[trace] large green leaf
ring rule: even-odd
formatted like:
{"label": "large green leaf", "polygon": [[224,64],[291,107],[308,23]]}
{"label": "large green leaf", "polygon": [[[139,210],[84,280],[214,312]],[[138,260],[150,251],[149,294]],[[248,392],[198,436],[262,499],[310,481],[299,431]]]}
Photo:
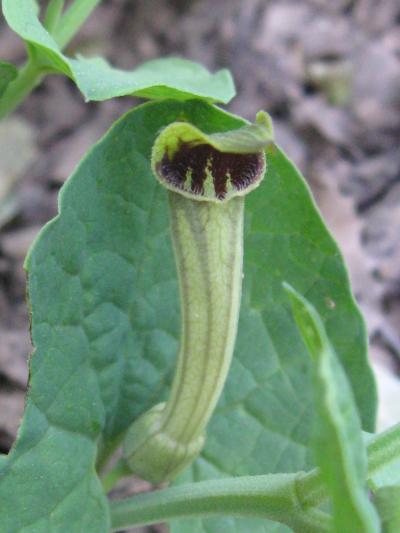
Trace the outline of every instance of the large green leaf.
{"label": "large green leaf", "polygon": [[362,433],[360,421],[350,387],[345,374],[330,343],[320,318],[312,305],[290,286],[286,285],[286,289],[290,298],[295,318],[307,347],[313,359],[315,400],[317,414],[315,448],[317,463],[320,467],[322,476],[332,497],[334,526],[335,532],[351,531],[355,533],[375,533],[380,530],[378,517],[372,504],[369,500],[366,489],[367,467],[367,455]]}
{"label": "large green leaf", "polygon": [[0,99],[9,83],[16,78],[17,74],[17,70],[14,65],[4,61],[0,61]]}
{"label": "large green leaf", "polygon": [[[27,260],[35,353],[31,361],[30,393],[18,441],[3,469],[0,487],[0,522],[9,533],[24,528],[26,532],[63,531],[62,524],[68,523],[68,532],[100,533],[108,528],[102,493],[92,469],[96,451],[95,440],[101,432],[106,442],[117,438],[138,415],[166,396],[178,347],[179,327],[179,301],[175,269],[169,234],[166,193],[152,175],[149,160],[153,142],[161,127],[184,117],[205,132],[224,131],[242,126],[243,121],[202,101],[146,103],[124,116],[87,155],[60,195],[60,215],[43,229]],[[279,150],[274,148],[267,153],[268,167],[265,181],[247,200],[244,292],[235,357],[224,394],[210,426],[205,452],[181,480],[304,469],[311,464],[309,442],[312,421],[309,359],[291,315],[281,282],[286,279],[312,301],[323,317],[329,336],[349,375],[366,429],[374,427],[375,391],[367,361],[364,325],[349,291],[347,276],[338,249],[321,221],[302,178]],[[173,526],[173,531],[244,532],[287,531],[285,527],[255,520],[221,518],[183,522]],[[11,518],[7,509],[19,507],[19,513]],[[56,508],[57,526],[52,523]]]}
{"label": "large green leaf", "polygon": [[89,59],[82,58],[72,59],[62,53],[54,38],[48,33],[39,20],[34,0],[3,0],[2,4],[4,15],[9,25],[27,44],[31,53],[39,60],[42,65],[51,71],[60,72],[74,80],[86,100],[102,100],[125,95],[134,95],[151,99],[171,98],[180,99],[188,99],[194,96],[211,101],[226,103],[234,96],[235,90],[230,73],[224,69],[212,75],[202,66],[187,60],[176,58],[159,59],[148,62],[129,72],[113,68],[104,60],[99,58]]}

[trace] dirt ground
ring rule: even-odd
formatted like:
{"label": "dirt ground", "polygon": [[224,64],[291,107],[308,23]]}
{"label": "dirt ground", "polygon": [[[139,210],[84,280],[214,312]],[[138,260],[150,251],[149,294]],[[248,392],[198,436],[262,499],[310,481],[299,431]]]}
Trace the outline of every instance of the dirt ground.
{"label": "dirt ground", "polygon": [[[371,342],[371,356],[378,381],[380,397],[379,427],[387,427],[400,419],[400,175],[400,5],[398,0],[287,0],[109,0],[105,0],[85,25],[68,50],[70,54],[102,55],[121,68],[130,69],[145,60],[168,55],[179,55],[202,63],[212,70],[222,67],[230,67],[237,83],[238,95],[228,109],[252,120],[259,109],[266,109],[273,117],[278,141],[307,177],[330,228],[341,246],[349,268],[355,293],[366,318]],[[27,381],[27,359],[30,351],[23,260],[29,246],[40,227],[56,214],[58,191],[88,147],[102,135],[116,118],[138,102],[131,97],[107,102],[85,104],[74,85],[63,77],[51,76],[31,95],[14,115],[0,126],[0,451],[6,453],[14,439],[22,412]],[[24,48],[0,18],[0,57],[20,64],[24,57]]]}

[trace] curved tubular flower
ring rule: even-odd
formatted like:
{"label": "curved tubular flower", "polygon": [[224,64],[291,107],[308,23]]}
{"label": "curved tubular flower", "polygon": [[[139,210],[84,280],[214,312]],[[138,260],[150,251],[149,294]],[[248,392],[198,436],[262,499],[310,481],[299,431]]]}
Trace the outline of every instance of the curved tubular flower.
{"label": "curved tubular flower", "polygon": [[159,182],[168,189],[172,237],[180,288],[182,323],[180,350],[171,393],[166,403],[155,406],[133,423],[126,435],[124,443],[124,456],[129,469],[143,478],[155,483],[172,479],[200,453],[204,443],[204,431],[222,391],[230,365],[236,336],[242,284],[244,196],[258,186],[264,175],[266,166],[264,148],[272,139],[272,129],[268,115],[259,112],[256,123],[230,132],[207,135],[189,123],[175,122],[163,130],[155,141],[152,156],[152,168]]}

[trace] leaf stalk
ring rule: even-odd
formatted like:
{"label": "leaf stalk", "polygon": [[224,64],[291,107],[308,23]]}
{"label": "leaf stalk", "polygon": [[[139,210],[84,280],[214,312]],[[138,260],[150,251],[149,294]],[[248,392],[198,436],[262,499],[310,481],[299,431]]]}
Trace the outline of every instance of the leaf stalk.
{"label": "leaf stalk", "polygon": [[110,503],[112,527],[112,531],[143,525],[153,524],[173,519],[203,516],[238,516],[267,519],[280,522],[292,528],[297,533],[324,533],[330,530],[330,516],[314,508],[302,508],[295,489],[295,474],[276,474],[268,476],[255,476],[205,481],[138,495],[119,502]]}
{"label": "leaf stalk", "polygon": [[102,0],[75,0],[65,13],[59,20],[54,31],[53,37],[59,46],[61,50],[65,48],[92,12]]}
{"label": "leaf stalk", "polygon": [[47,8],[44,19],[44,26],[51,35],[59,22],[61,17],[64,6],[64,0],[51,0]]}
{"label": "leaf stalk", "polygon": [[41,81],[44,75],[33,60],[29,59],[19,71],[17,77],[7,86],[6,90],[0,100],[0,119],[4,118],[17,108],[19,105]]}
{"label": "leaf stalk", "polygon": [[[273,520],[286,524],[295,531],[308,532],[328,531],[331,526],[330,517],[315,508],[328,498],[328,493],[324,485],[318,468],[307,473],[283,474],[274,474],[205,481],[178,486],[140,495],[110,504],[113,531],[123,528],[162,522],[178,518],[222,515],[255,517]],[[400,423],[372,438],[367,447],[369,463],[368,475],[372,476],[389,464],[400,459]]]}

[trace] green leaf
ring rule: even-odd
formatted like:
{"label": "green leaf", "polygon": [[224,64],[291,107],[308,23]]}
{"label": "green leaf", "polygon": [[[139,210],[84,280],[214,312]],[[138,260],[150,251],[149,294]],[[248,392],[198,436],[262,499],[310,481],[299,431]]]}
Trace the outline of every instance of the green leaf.
{"label": "green leaf", "polygon": [[87,59],[81,58],[69,61],[75,81],[87,100],[103,100],[119,96],[132,95],[149,99],[159,99],[170,98],[185,100],[195,96],[213,102],[228,103],[236,93],[230,73],[225,69],[212,74],[199,64],[180,58],[157,59],[144,63],[131,72],[123,71],[112,67],[102,58]]}
{"label": "green leaf", "polygon": [[[118,439],[137,416],[166,397],[178,349],[179,327],[179,300],[175,267],[170,241],[166,193],[150,172],[151,147],[160,129],[178,119],[186,119],[206,133],[222,132],[242,126],[244,121],[202,101],[167,101],[144,104],[122,117],[84,159],[60,194],[60,215],[43,229],[27,260],[35,353],[31,360],[30,392],[18,441],[1,473],[0,490],[0,523],[11,532],[31,525],[36,520],[52,520],[52,510],[57,508],[58,524],[68,524],[68,532],[100,533],[108,528],[107,515],[93,466],[96,450],[95,439],[101,434],[107,445]],[[235,475],[299,470],[313,465],[309,445],[313,417],[310,387],[310,360],[292,317],[281,282],[286,279],[305,293],[322,314],[329,336],[350,377],[365,428],[373,428],[375,411],[374,385],[366,357],[366,339],[363,321],[350,293],[347,276],[338,250],[319,217],[304,181],[278,148],[273,147],[267,152],[268,170],[262,185],[246,199],[245,272],[241,315],[234,361],[224,393],[209,429],[205,452],[179,482]],[[183,521],[171,527],[174,532],[235,533],[289,531],[285,527],[267,522],[230,517]],[[23,495],[24,504],[15,519],[6,509],[16,508]]]}
{"label": "green leaf", "polygon": [[45,29],[38,18],[33,0],[2,0],[3,12],[8,24],[28,44],[30,52],[45,69],[65,74],[74,80],[86,100],[103,100],[126,95],[133,95],[150,99],[172,98],[185,100],[194,96],[213,102],[228,103],[236,93],[230,73],[225,69],[211,74],[202,66],[187,60],[176,58],[158,59],[144,63],[131,72],[123,71],[112,67],[102,58],[87,59],[83,58],[71,59],[62,53],[54,38]]}
{"label": "green leaf", "polygon": [[349,531],[362,533],[379,531],[379,521],[373,506],[368,499],[366,488],[367,468],[367,456],[362,434],[360,421],[352,392],[344,372],[328,338],[319,315],[311,304],[289,285],[284,285],[290,298],[295,318],[305,343],[313,359],[314,369],[315,404],[317,409],[315,451],[318,464],[333,501],[335,532]]}
{"label": "green leaf", "polygon": [[14,65],[4,61],[0,61],[0,98],[4,93],[9,83],[15,79],[18,73],[17,69]]}
{"label": "green leaf", "polygon": [[379,489],[375,496],[374,500],[382,520],[383,533],[398,533],[400,530],[400,485],[391,485]]}

